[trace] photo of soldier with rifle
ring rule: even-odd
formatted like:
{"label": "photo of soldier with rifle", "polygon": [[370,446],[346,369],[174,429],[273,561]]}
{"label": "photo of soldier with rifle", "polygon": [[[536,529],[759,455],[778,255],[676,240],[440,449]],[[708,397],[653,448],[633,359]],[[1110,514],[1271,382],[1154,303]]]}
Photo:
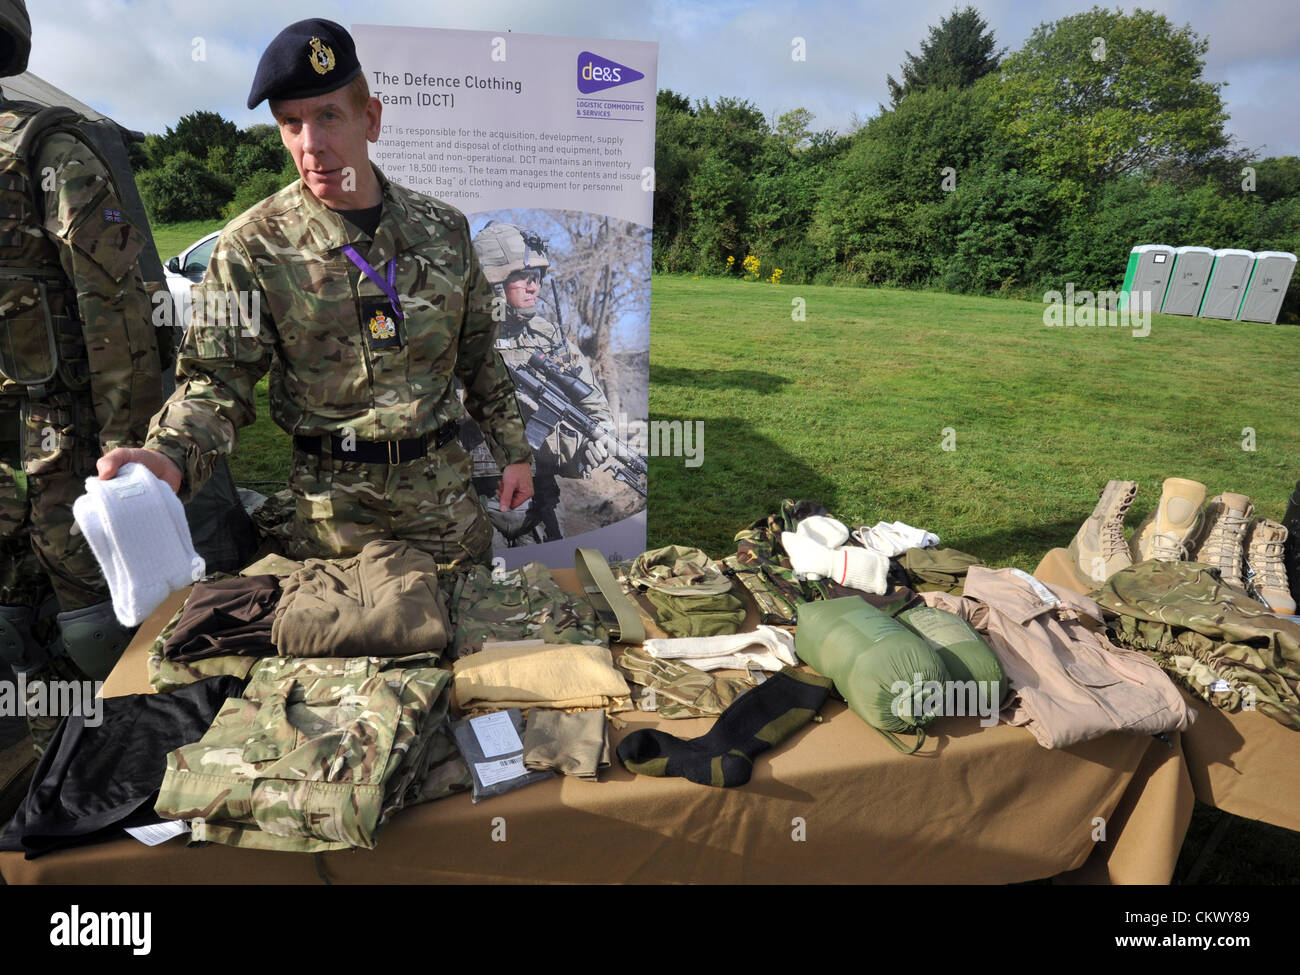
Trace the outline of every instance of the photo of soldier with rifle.
{"label": "photo of soldier with rifle", "polygon": [[[475,485],[506,547],[555,541],[564,537],[560,516],[562,497],[559,479],[586,480],[603,471],[626,492],[633,493],[637,510],[645,506],[647,468],[645,458],[631,445],[620,439],[607,397],[593,374],[591,364],[572,338],[562,319],[560,296],[554,278],[545,279],[551,267],[546,240],[532,230],[504,222],[490,221],[473,239],[486,278],[496,291],[500,325],[496,345],[513,377],[529,443],[535,452],[534,497],[529,505],[505,513],[492,504],[497,473],[486,445],[476,429],[462,431],[462,441],[475,457]],[[538,312],[538,299],[549,284],[554,323]]]}

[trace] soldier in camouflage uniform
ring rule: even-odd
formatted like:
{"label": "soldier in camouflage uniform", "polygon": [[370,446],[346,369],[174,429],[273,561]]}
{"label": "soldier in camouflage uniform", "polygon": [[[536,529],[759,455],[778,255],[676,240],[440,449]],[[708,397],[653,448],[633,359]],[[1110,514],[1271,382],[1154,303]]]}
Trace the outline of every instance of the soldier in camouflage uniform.
{"label": "soldier in camouflage uniform", "polygon": [[[402,538],[433,555],[442,569],[460,569],[489,559],[492,527],[470,482],[471,460],[454,435],[465,411],[477,421],[502,472],[501,506],[508,510],[531,497],[530,454],[508,372],[493,346],[492,292],[478,265],[463,214],[446,204],[395,185],[369,163],[367,143],[380,137],[381,104],[369,93],[348,32],[327,20],[294,23],[274,39],[261,60],[248,101],[250,109],[267,97],[301,179],[230,222],[219,238],[203,282],[195,290],[195,316],[179,353],[177,390],[157,417],[144,450],[113,453],[101,460],[101,477],[113,477],[121,462],[140,460],[187,498],[204,482],[218,456],[235,448],[237,429],[254,418],[254,385],[269,369],[271,417],[295,438],[290,484],[296,502],[292,554],[298,558],[351,556],[371,539]],[[465,389],[464,403],[452,392],[455,380]]]}
{"label": "soldier in camouflage uniform", "polygon": [[[578,406],[612,435],[616,426],[606,398],[595,378],[588,360],[562,328],[536,313],[537,298],[545,272],[551,266],[542,238],[510,224],[490,223],[474,238],[474,246],[488,281],[492,286],[505,315],[495,345],[508,367],[518,370],[537,352],[544,356],[551,365],[582,380],[593,390]],[[501,513],[488,501],[487,507],[493,521],[509,544],[536,542],[536,527],[540,525],[545,542],[562,538],[556,510],[561,499],[557,477],[584,478],[607,463],[610,453],[600,441],[587,439],[562,420],[535,454],[535,492],[528,515],[522,517]],[[495,471],[485,448],[471,430],[467,439],[474,448],[475,484],[486,502],[495,488]]]}
{"label": "soldier in camouflage uniform", "polygon": [[[68,115],[32,103],[0,100],[0,297],[0,658],[33,681],[103,679],[130,638],[114,617],[105,580],[84,537],[76,530],[71,508],[103,449],[142,443],[150,417],[161,403],[160,368],[151,302],[137,261],[147,238],[126,216],[109,167]],[[30,47],[30,24],[22,0],[0,0],[0,75],[12,76],[25,70]],[[58,605],[59,636],[50,648],[33,633],[38,608],[51,588]],[[39,751],[55,722],[42,719],[31,724]]]}

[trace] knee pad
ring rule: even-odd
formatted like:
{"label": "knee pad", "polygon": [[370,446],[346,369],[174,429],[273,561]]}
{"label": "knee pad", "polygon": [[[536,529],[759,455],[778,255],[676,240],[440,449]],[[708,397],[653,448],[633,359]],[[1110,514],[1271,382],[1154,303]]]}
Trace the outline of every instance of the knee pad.
{"label": "knee pad", "polygon": [[56,618],[60,627],[63,652],[92,680],[105,680],[130,641],[135,629],[126,629],[117,620],[110,601],[85,608],[61,613]]}
{"label": "knee pad", "polygon": [[0,660],[7,664],[16,672],[27,672],[46,662],[50,655],[32,633],[33,613],[31,607],[0,605]]}

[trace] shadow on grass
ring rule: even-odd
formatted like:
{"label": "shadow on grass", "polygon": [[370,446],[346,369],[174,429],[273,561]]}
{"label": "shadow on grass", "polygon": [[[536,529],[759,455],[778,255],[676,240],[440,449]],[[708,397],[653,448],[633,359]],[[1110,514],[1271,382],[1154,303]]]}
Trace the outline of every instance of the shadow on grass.
{"label": "shadow on grass", "polygon": [[694,369],[652,365],[650,369],[650,386],[675,386],[696,389],[718,390],[723,389],[742,389],[751,390],[765,395],[777,392],[790,383],[790,379],[768,373],[751,370]]}
{"label": "shadow on grass", "polygon": [[[700,419],[704,434],[700,465],[688,468],[682,456],[656,456],[649,459],[648,546],[652,548],[673,544],[692,544],[716,559],[735,552],[734,535],[754,520],[778,511],[783,498],[816,500],[834,512],[838,503],[835,483],[742,420],[731,416]],[[654,419],[694,424],[696,419],[657,415]]]}
{"label": "shadow on grass", "polygon": [[1027,552],[1031,554],[1036,552],[1038,560],[1052,549],[1067,547],[1077,532],[1084,519],[1017,526],[1007,529],[982,535],[943,536],[943,545],[953,547],[983,559],[986,563],[993,564],[1014,559]]}

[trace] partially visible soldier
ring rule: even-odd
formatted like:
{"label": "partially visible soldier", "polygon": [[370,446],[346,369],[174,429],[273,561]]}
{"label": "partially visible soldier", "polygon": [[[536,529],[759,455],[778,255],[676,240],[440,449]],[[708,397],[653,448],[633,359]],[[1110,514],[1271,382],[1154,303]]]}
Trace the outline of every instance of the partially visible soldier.
{"label": "partially visible soldier", "polygon": [[[613,436],[615,425],[606,397],[597,383],[588,360],[560,326],[537,314],[537,301],[544,276],[550,265],[545,242],[536,234],[510,224],[492,222],[478,233],[473,242],[485,275],[505,313],[495,344],[507,366],[516,371],[537,352],[545,357],[549,365],[578,378],[593,390],[577,405]],[[582,478],[608,464],[609,452],[601,441],[586,438],[562,420],[535,452],[534,493],[530,510],[503,512],[492,501],[498,477],[490,454],[472,429],[462,432],[468,446],[474,446],[475,485],[496,528],[510,545],[536,541],[536,527],[541,526],[544,542],[562,538],[557,512],[561,497],[557,477]],[[520,394],[526,413],[530,406]]]}
{"label": "partially visible soldier", "polygon": [[[105,582],[88,544],[76,529],[71,509],[103,450],[143,442],[150,417],[161,405],[160,365],[150,299],[137,262],[146,238],[127,218],[110,168],[68,111],[0,98],[0,657],[31,681],[104,679],[131,636],[115,619]],[[23,0],[0,0],[0,77],[24,72],[31,46],[30,22]],[[57,600],[59,635],[50,646],[33,632],[40,606],[51,586]],[[43,746],[44,726],[32,726],[38,750]]]}

